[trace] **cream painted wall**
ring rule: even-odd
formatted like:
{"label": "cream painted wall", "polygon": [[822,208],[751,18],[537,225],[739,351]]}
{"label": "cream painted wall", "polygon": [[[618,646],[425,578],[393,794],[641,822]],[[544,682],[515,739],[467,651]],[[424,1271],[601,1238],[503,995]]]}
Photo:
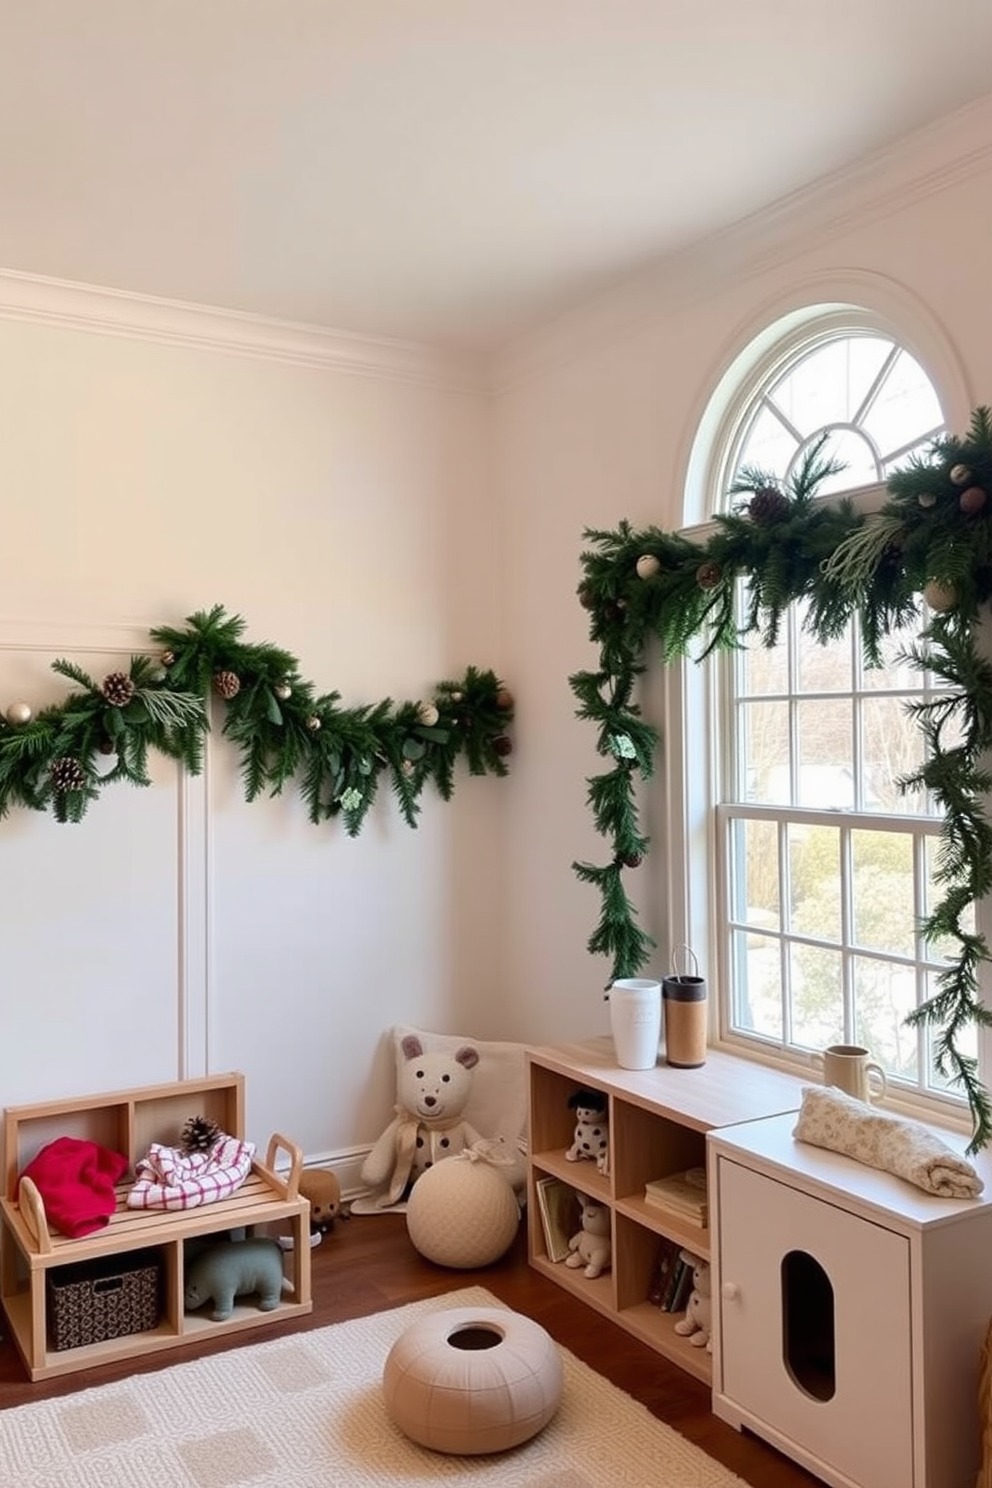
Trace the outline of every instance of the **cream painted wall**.
{"label": "cream painted wall", "polygon": [[[65,696],[66,685],[48,669],[56,655],[72,655],[99,677],[148,642],[147,630],[218,602],[246,617],[248,637],[284,645],[321,690],[339,689],[346,704],[414,698],[471,662],[501,671],[496,598],[496,530],[488,483],[488,405],[468,384],[444,389],[432,370],[307,365],[318,358],[225,350],[182,336],[97,333],[95,328],[66,328],[56,316],[0,321],[0,488],[4,489],[3,586],[0,602],[0,707],[22,697],[36,708]],[[76,828],[19,811],[0,826],[3,1037],[0,1041],[0,1091],[3,1105],[236,1067],[247,1073],[251,1134],[262,1143],[275,1128],[292,1134],[312,1156],[367,1144],[387,1121],[394,1092],[384,1033],[396,1020],[448,1028],[460,1018],[492,1028],[499,987],[497,905],[503,783],[460,776],[452,805],[426,795],[420,829],[405,827],[384,788],[364,833],[353,842],[336,826],[311,827],[296,796],[245,805],[231,752],[215,737],[204,779],[188,783],[159,761],[153,791],[110,790]]]}
{"label": "cream painted wall", "polygon": [[[382,1130],[394,1092],[385,1032],[394,1022],[536,1042],[606,1031],[605,963],[584,950],[599,906],[569,864],[601,852],[585,806],[585,776],[598,768],[590,730],[575,720],[568,674],[596,661],[576,594],[583,527],[680,523],[691,434],[722,371],[762,324],[800,303],[840,298],[875,306],[927,361],[959,428],[974,402],[992,401],[992,347],[985,326],[984,205],[992,187],[992,107],[984,107],[675,264],[666,265],[495,359],[491,399],[469,375],[441,373],[426,352],[354,343],[324,347],[207,312],[152,313],[154,307],[69,296],[53,314],[25,302],[36,290],[0,284],[0,478],[5,497],[0,642],[0,705],[22,696],[37,706],[59,693],[47,665],[56,654],[76,655],[95,672],[144,642],[148,627],[218,601],[245,614],[251,635],[287,646],[321,688],[339,687],[347,702],[411,696],[472,661],[496,668],[517,695],[516,747],[508,781],[460,779],[452,805],[428,801],[420,830],[409,833],[386,803],[356,842],[308,824],[295,798],[246,807],[224,746],[212,747],[205,779],[184,783],[162,764],[154,792],[108,796],[79,829],[19,815],[0,825],[0,937],[5,1036],[0,1043],[0,1097],[6,1103],[235,1066],[247,1071],[252,1135],[288,1130],[312,1156],[346,1160]],[[644,921],[665,947],[666,828],[657,790],[645,804],[656,849],[635,885]]]}
{"label": "cream painted wall", "polygon": [[[605,1032],[608,1025],[602,994],[610,963],[585,949],[600,912],[597,891],[575,880],[572,860],[606,861],[585,804],[585,777],[601,768],[590,727],[575,721],[568,674],[597,664],[584,613],[575,598],[583,527],[680,526],[686,518],[686,471],[692,435],[725,367],[761,327],[799,305],[839,300],[875,308],[924,360],[941,391],[952,427],[964,431],[973,405],[992,401],[992,346],[987,329],[988,275],[984,241],[992,183],[992,109],[985,106],[958,119],[955,128],[912,141],[852,182],[839,181],[773,220],[751,223],[692,262],[672,265],[569,318],[501,359],[495,458],[512,580],[506,623],[506,666],[515,677],[525,740],[506,807],[512,867],[507,879],[507,983],[515,999],[507,1026],[540,1040]],[[660,949],[647,973],[663,976],[669,965],[670,929],[665,918],[666,876],[680,867],[667,853],[662,784],[647,800],[645,820],[655,843],[646,868],[625,878]]]}

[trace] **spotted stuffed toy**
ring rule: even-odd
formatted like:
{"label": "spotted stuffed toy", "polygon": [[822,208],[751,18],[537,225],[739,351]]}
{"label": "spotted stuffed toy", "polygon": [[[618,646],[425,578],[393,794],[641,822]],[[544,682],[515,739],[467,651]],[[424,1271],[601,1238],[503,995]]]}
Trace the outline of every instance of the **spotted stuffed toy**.
{"label": "spotted stuffed toy", "polygon": [[565,1154],[567,1161],[589,1160],[595,1161],[598,1171],[607,1176],[609,1169],[609,1138],[607,1097],[600,1092],[589,1089],[579,1089],[570,1098],[568,1104],[575,1111],[576,1123],[572,1144]]}

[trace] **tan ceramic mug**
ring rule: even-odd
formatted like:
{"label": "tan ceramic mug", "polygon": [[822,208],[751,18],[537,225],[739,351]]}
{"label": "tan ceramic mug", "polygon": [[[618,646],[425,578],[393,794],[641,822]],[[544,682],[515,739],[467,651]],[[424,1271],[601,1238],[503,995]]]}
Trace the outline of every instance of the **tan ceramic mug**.
{"label": "tan ceramic mug", "polygon": [[876,1102],[883,1099],[888,1088],[885,1073],[879,1064],[871,1060],[870,1051],[860,1046],[837,1044],[829,1046],[821,1053],[814,1053],[811,1057],[811,1063],[822,1072],[824,1084],[840,1089],[849,1095],[864,1102]]}

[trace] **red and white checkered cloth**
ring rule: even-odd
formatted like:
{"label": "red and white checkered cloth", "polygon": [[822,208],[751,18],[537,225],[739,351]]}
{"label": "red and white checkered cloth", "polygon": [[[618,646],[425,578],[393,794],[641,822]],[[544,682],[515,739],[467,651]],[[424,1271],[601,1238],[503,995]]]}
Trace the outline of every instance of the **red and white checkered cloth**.
{"label": "red and white checkered cloth", "polygon": [[136,1180],[127,1197],[128,1208],[185,1210],[228,1197],[238,1189],[248,1176],[255,1151],[254,1144],[222,1134],[209,1151],[190,1153],[153,1142],[148,1153],[135,1165]]}

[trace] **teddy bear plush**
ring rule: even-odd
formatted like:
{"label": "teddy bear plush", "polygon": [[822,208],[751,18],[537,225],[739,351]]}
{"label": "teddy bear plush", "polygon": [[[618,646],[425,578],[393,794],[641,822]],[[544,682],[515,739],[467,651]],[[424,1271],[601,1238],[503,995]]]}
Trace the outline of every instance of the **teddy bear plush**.
{"label": "teddy bear plush", "polygon": [[595,1161],[599,1172],[607,1175],[609,1161],[608,1106],[606,1097],[596,1090],[580,1089],[569,1098],[569,1107],[574,1110],[576,1122],[572,1144],[565,1153],[567,1161],[588,1160]]}
{"label": "teddy bear plush", "polygon": [[462,1115],[471,1090],[473,1071],[480,1060],[476,1047],[467,1044],[450,1053],[425,1053],[421,1040],[415,1035],[407,1035],[400,1044],[405,1059],[398,1073],[396,1115],[374,1144],[360,1171],[362,1180],[371,1190],[382,1189],[375,1201],[377,1208],[386,1208],[402,1199],[423,1172],[443,1158],[456,1155],[484,1140]]}
{"label": "teddy bear plush", "polygon": [[337,1175],[330,1169],[311,1168],[302,1170],[299,1181],[299,1193],[309,1200],[310,1206],[309,1226],[311,1235],[322,1235],[333,1229],[335,1221],[341,1214],[341,1188]]}
{"label": "teddy bear plush", "polygon": [[711,1271],[708,1262],[688,1251],[681,1251],[681,1259],[693,1268],[693,1287],[684,1317],[674,1324],[674,1331],[681,1336],[687,1336],[691,1345],[698,1347],[705,1347],[708,1352],[712,1352],[711,1332],[712,1328]]}
{"label": "teddy bear plush", "polygon": [[584,1195],[578,1195],[581,1206],[580,1229],[569,1241],[569,1253],[565,1260],[566,1267],[573,1268],[584,1267],[584,1277],[595,1279],[611,1266],[610,1212],[607,1207]]}

